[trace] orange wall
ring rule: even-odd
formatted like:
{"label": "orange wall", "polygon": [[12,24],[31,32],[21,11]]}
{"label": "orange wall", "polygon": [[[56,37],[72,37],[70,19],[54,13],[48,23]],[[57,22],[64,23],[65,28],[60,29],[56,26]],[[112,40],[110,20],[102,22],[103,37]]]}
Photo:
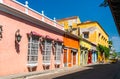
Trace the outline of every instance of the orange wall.
{"label": "orange wall", "polygon": [[[65,35],[64,38],[63,37],[65,48],[66,46],[68,51],[67,56],[68,56],[67,59],[68,67],[71,67],[73,63],[73,57],[72,59],[73,56],[71,50],[72,48],[77,49],[79,48],[79,40],[71,37],[67,35]],[[65,59],[64,58],[64,60],[65,60]],[[75,62],[75,61],[74,60],[74,62]]]}
{"label": "orange wall", "polygon": [[79,47],[79,40],[74,38],[72,38],[69,36],[65,35],[63,39],[64,40],[64,44],[65,46],[78,49]]}

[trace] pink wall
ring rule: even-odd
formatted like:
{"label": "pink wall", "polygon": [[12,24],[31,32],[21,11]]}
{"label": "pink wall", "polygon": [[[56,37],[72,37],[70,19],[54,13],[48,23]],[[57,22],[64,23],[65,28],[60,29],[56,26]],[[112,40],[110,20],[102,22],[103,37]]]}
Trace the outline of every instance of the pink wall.
{"label": "pink wall", "polygon": [[[27,63],[28,44],[28,42],[27,33],[31,33],[29,32],[34,31],[44,36],[48,35],[55,39],[58,38],[61,40],[63,40],[63,36],[58,34],[58,35],[54,33],[50,32],[46,29],[47,30],[43,30],[42,31],[41,26],[36,25],[22,19],[20,19],[9,14],[5,13],[1,11],[0,12],[0,25],[4,26],[3,27],[3,37],[0,41],[0,76],[8,75],[13,74],[28,72]],[[16,52],[15,45],[15,32],[18,30],[16,29],[20,29],[20,33],[22,36],[22,38],[19,45],[20,45],[20,52],[18,53]],[[38,57],[38,65],[36,70],[39,71],[43,70],[42,61],[42,54],[39,50]],[[54,69],[54,58],[53,60],[54,56],[52,52],[51,55],[52,53],[51,58],[52,59],[51,62],[50,69]],[[61,68],[63,63],[62,61],[62,58],[63,56],[61,56]],[[60,54],[62,55],[62,53]]]}

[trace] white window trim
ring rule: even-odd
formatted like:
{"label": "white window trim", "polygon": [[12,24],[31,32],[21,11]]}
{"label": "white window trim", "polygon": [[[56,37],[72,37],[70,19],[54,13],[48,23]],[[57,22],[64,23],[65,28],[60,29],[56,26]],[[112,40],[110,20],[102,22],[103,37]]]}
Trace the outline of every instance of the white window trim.
{"label": "white window trim", "polygon": [[[50,54],[47,54],[46,45],[47,47],[47,41],[49,40],[45,39],[44,42],[44,46],[45,46],[43,50],[43,54],[44,52],[43,56],[44,60],[43,58],[43,65],[50,65],[51,57],[52,45],[52,40],[50,45],[51,47],[51,49],[49,51]],[[46,60],[46,59],[48,56],[46,55],[49,55],[50,60]]]}
{"label": "white window trim", "polygon": [[[61,57],[62,47],[62,43],[60,46],[57,42],[56,45],[55,49],[56,47],[55,54],[55,64],[60,64],[61,62]],[[60,58],[59,56],[60,54]]]}
{"label": "white window trim", "polygon": [[30,48],[28,48],[29,52],[28,50],[28,57],[36,56],[37,58],[37,60],[35,61],[27,60],[28,63],[27,64],[28,67],[34,67],[38,65],[38,53],[39,49],[39,43],[40,43],[38,39],[38,43],[35,43],[37,44],[38,44],[38,48],[37,46],[38,49],[33,49],[36,50],[37,50],[37,55],[33,55],[31,54],[32,50],[31,44],[33,44],[31,43],[35,44],[34,42],[33,41],[32,37],[33,38],[31,35],[30,39],[31,40],[27,43],[30,44]]}

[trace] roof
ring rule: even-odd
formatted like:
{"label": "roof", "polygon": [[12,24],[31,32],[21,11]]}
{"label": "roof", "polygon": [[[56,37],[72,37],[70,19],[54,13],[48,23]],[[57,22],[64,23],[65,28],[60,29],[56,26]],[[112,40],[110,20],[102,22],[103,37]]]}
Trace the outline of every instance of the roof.
{"label": "roof", "polygon": [[110,7],[114,20],[117,27],[117,29],[119,33],[120,36],[120,0],[108,0],[108,3]]}
{"label": "roof", "polygon": [[61,19],[56,20],[57,22],[65,20],[76,19],[79,17],[77,16],[71,16],[73,17],[69,17]]}

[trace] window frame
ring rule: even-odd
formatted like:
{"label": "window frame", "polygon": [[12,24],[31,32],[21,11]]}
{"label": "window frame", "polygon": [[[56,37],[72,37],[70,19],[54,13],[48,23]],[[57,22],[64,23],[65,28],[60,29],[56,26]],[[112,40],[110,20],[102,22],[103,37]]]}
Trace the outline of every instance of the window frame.
{"label": "window frame", "polygon": [[39,40],[39,36],[37,36],[31,35],[28,39],[28,50],[27,61],[29,66],[37,66],[38,62],[38,57],[39,47],[40,41]]}
{"label": "window frame", "polygon": [[62,43],[60,42],[56,42],[55,45],[55,57],[54,55],[55,64],[60,64],[61,63],[61,59],[62,47]]}
{"label": "window frame", "polygon": [[[43,44],[42,56],[42,60],[44,65],[50,65],[51,56],[52,48],[52,40],[48,39],[44,39]],[[47,51],[47,49],[48,49],[48,50]]]}
{"label": "window frame", "polygon": [[89,38],[89,32],[83,32],[84,39],[85,38]]}

